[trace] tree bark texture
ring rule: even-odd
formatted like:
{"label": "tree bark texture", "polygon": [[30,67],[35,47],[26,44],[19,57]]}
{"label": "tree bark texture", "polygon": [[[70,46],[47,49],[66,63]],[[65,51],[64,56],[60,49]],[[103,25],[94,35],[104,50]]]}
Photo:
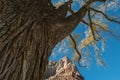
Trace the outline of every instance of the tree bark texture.
{"label": "tree bark texture", "polygon": [[49,0],[0,0],[0,80],[44,80],[44,77],[46,68],[48,61],[48,59],[52,50],[55,46],[60,41],[67,36],[74,30],[76,26],[82,19],[85,15],[87,11],[88,7],[95,0],[91,0],[86,3],[78,12],[67,17],[65,17],[65,15],[67,11],[67,6],[63,6],[63,7],[57,9],[53,8],[53,6],[47,4],[51,4]]}

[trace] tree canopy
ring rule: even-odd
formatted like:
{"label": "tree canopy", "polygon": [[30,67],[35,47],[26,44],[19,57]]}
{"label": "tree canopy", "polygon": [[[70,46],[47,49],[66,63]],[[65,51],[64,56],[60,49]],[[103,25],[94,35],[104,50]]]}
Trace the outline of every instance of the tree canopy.
{"label": "tree canopy", "polygon": [[[73,56],[73,60],[76,61],[82,65],[86,66],[90,64],[90,53],[94,51],[91,51],[90,48],[92,47],[94,48],[96,61],[100,66],[105,66],[105,64],[103,60],[102,59],[101,55],[104,51],[105,47],[105,45],[107,38],[113,38],[120,39],[120,37],[119,32],[115,32],[118,30],[119,30],[119,26],[115,26],[114,28],[108,23],[112,22],[114,24],[120,24],[119,13],[120,8],[118,0],[107,0],[103,3],[105,4],[99,2],[92,4],[89,7],[89,9],[87,13],[83,19],[82,20],[77,27],[81,27],[80,30],[77,30],[77,33],[72,32],[72,34],[70,35],[58,44],[54,50],[52,54],[53,56],[58,55],[54,53],[66,53],[68,52],[68,48],[70,48],[74,50]],[[69,12],[65,15],[67,16],[73,14],[79,10],[85,3],[86,5],[87,0],[73,0],[73,2],[70,6],[71,11],[67,11]],[[57,8],[62,5],[67,1],[63,0],[57,1],[56,2],[53,0],[53,3],[56,8]],[[83,29],[81,33],[81,31],[82,27],[84,29],[83,27],[87,28],[83,31]],[[76,7],[77,5],[77,10],[76,10],[75,6]],[[111,15],[115,13],[117,14],[113,15]]]}

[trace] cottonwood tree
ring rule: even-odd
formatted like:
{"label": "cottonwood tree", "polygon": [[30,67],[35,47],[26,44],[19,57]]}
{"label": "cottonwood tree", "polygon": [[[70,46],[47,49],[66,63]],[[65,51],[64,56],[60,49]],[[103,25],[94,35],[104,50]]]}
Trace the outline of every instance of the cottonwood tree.
{"label": "cottonwood tree", "polygon": [[[92,18],[91,11],[95,12],[94,16],[98,13],[104,16],[107,20],[112,21],[118,23],[120,23],[120,22],[111,18],[103,12],[92,7],[93,4],[99,2],[103,4],[108,0],[85,0],[85,4],[81,6],[81,7],[77,12],[73,12],[70,6],[72,2],[73,1],[68,1],[64,3],[64,4],[57,8],[56,8],[52,5],[51,0],[0,0],[0,80],[44,80],[45,71],[48,63],[48,59],[51,53],[51,52],[57,43],[58,43],[66,37],[70,35],[71,39],[74,43],[76,52],[77,50],[74,38],[72,37],[71,33],[76,27],[80,22],[82,22],[87,25],[90,26],[91,32],[91,34],[96,41],[97,41],[96,36],[100,36],[96,30],[98,29],[94,28],[93,29],[93,25],[99,25],[99,26],[99,28],[104,29],[106,28],[100,26],[102,26],[96,23],[93,23]],[[87,14],[89,23],[88,24],[86,19],[85,21],[84,18]],[[67,16],[66,15],[68,11],[71,15]],[[79,51],[77,53],[79,54],[79,60],[81,55]]]}

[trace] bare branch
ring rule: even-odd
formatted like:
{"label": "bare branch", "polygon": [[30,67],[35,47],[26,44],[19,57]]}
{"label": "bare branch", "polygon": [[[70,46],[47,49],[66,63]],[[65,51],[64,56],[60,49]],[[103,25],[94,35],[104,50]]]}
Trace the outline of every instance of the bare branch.
{"label": "bare branch", "polygon": [[82,20],[82,24],[83,23],[88,26],[89,26],[89,22],[88,24],[85,20]]}
{"label": "bare branch", "polygon": [[[74,48],[76,52],[79,56],[78,63],[79,66],[81,66],[79,62],[81,59],[81,54],[77,48],[77,45],[75,40],[70,33],[69,36],[72,41],[74,45]],[[70,8],[68,6],[68,11],[72,14],[74,14],[74,11]]]}
{"label": "bare branch", "polygon": [[120,24],[120,21],[115,20],[114,18],[110,18],[108,15],[101,11],[97,10],[93,8],[89,8],[92,10],[103,15],[106,19],[112,22],[114,22]]}
{"label": "bare branch", "polygon": [[79,56],[78,62],[79,66],[80,66],[79,62],[81,58],[81,54],[77,48],[77,45],[75,40],[71,34],[69,36],[72,41],[74,45],[74,48],[76,52]]}
{"label": "bare branch", "polygon": [[93,28],[92,24],[93,26],[92,21],[90,13],[90,10],[88,10],[88,15],[90,26],[91,31],[94,39],[96,41],[100,41],[96,39],[95,34]]}

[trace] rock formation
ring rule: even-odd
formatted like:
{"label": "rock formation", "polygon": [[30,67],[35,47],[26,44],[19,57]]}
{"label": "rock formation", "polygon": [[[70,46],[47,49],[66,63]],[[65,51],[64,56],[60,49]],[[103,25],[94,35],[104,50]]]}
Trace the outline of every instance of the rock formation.
{"label": "rock formation", "polygon": [[84,79],[80,73],[78,71],[76,67],[72,62],[72,61],[65,56],[65,57],[62,58],[59,62],[55,61],[50,61],[48,65],[48,67],[46,73],[46,80],[84,80]]}

